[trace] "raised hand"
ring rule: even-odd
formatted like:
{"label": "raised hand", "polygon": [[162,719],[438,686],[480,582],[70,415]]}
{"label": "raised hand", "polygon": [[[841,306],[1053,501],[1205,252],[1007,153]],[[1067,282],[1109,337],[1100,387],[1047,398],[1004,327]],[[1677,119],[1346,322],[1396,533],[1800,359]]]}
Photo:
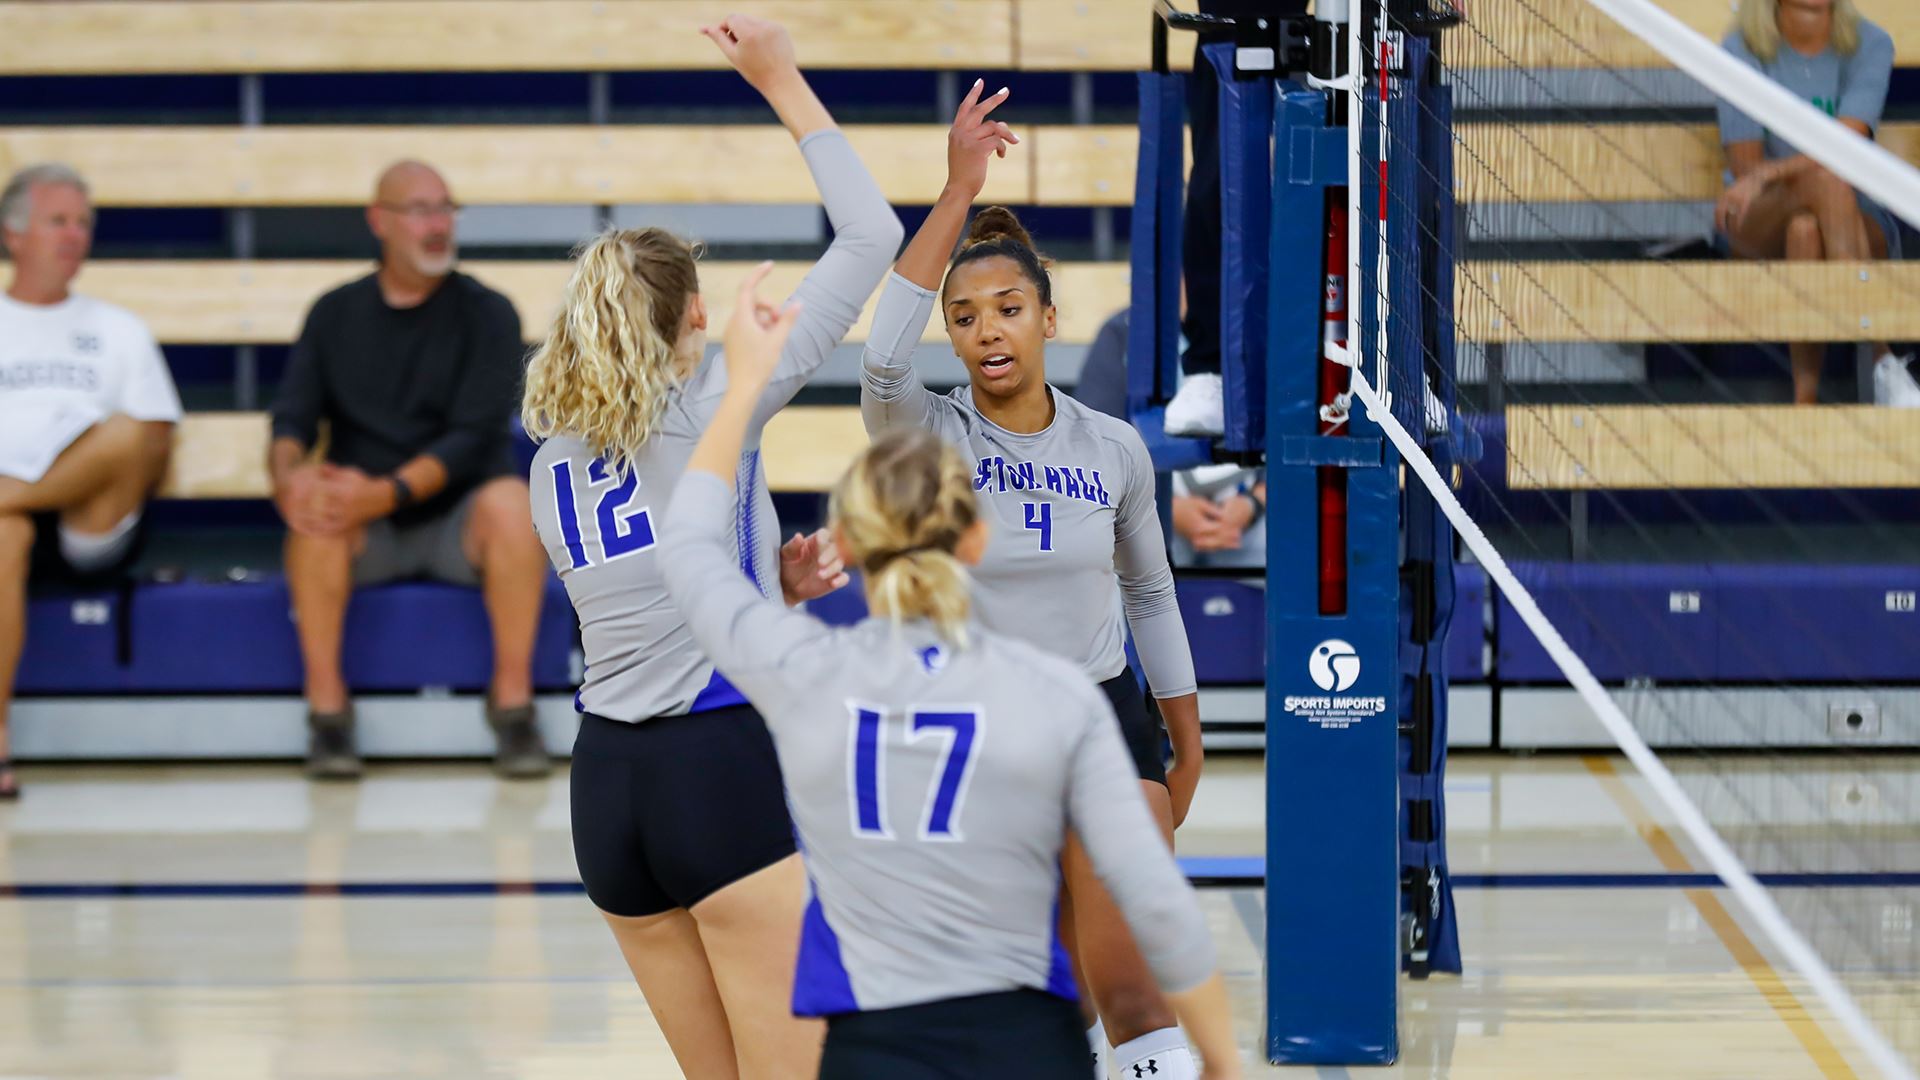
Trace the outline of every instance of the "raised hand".
{"label": "raised hand", "polygon": [[765,94],[784,76],[795,74],[798,70],[791,38],[780,24],[750,15],[733,14],[714,25],[701,27],[701,33],[712,41],[747,82]]}
{"label": "raised hand", "polygon": [[977,80],[957,109],[948,137],[948,185],[971,200],[984,188],[990,158],[996,156],[1004,158],[1008,147],[1020,141],[1008,124],[990,119],[988,115],[1008,98],[1010,90],[1003,88],[983,100],[984,80]]}
{"label": "raised hand", "polygon": [[761,299],[756,291],[774,266],[768,261],[757,266],[744,277],[739,288],[734,309],[724,332],[723,343],[730,386],[763,388],[777,366],[781,352],[800,311],[798,302],[779,308]]}

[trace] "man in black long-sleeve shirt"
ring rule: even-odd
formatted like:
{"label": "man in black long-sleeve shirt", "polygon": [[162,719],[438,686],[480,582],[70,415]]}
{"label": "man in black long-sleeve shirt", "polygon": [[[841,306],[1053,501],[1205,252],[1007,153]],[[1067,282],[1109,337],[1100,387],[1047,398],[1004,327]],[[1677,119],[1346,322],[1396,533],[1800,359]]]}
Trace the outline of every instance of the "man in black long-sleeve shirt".
{"label": "man in black long-sleeve shirt", "polygon": [[[498,768],[509,776],[542,776],[550,766],[533,724],[531,662],[548,567],[530,520],[528,488],[512,457],[509,423],[522,373],[523,346],[518,317],[508,299],[453,269],[455,207],[443,178],[423,163],[402,161],[382,174],[367,221],[383,247],[379,270],[321,296],[309,313],[273,411],[272,473],[276,504],[289,527],[284,557],[303,656],[311,737],[309,771],[317,777],[350,778],[360,773],[352,738],[352,709],[339,658],[346,611],[353,587],[419,577],[481,586],[493,630],[494,666],[486,713],[499,738]],[[310,459],[327,423],[325,461]]]}

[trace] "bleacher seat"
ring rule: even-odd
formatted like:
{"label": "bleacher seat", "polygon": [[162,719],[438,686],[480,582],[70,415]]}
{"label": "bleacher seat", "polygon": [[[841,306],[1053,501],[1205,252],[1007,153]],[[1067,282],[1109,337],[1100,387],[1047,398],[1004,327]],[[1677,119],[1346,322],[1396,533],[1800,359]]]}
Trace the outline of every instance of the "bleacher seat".
{"label": "bleacher seat", "polygon": [[[1915,677],[1916,622],[1908,606],[1920,585],[1920,567],[1895,565],[1519,563],[1512,567],[1571,647],[1603,682],[1651,681],[1682,684],[1866,683],[1910,680]],[[1504,683],[1564,683],[1560,671],[1502,594],[1497,611],[1498,677]]]}
{"label": "bleacher seat", "polygon": [[[17,687],[22,694],[300,693],[303,678],[285,581],[272,576],[238,582],[141,583],[128,590],[37,595],[29,604],[28,639]],[[487,619],[477,590],[431,583],[406,582],[358,590],[349,609],[342,660],[351,686],[366,692],[411,692],[426,688],[465,693],[484,690],[492,669]],[[534,684],[542,691],[570,690],[576,622],[563,586],[551,579],[535,649]]]}

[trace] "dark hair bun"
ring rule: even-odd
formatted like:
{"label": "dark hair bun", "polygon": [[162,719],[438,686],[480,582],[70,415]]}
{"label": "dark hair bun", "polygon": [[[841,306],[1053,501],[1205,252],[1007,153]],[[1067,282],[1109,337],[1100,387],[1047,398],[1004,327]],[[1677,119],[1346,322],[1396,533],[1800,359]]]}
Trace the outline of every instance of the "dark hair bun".
{"label": "dark hair bun", "polygon": [[980,210],[972,219],[967,238],[968,245],[1003,239],[1009,240],[1031,249],[1033,245],[1032,238],[1012,210],[1003,207],[992,206]]}

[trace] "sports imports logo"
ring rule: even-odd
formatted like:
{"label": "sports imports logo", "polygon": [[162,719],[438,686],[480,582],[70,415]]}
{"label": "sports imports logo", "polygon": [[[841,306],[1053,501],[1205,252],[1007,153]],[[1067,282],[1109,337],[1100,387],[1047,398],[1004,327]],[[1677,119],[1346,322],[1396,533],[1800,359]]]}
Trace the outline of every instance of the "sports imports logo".
{"label": "sports imports logo", "polygon": [[1366,719],[1386,713],[1388,704],[1384,695],[1356,695],[1348,693],[1359,681],[1362,668],[1361,657],[1353,645],[1342,639],[1327,639],[1315,646],[1309,654],[1307,667],[1309,678],[1321,693],[1284,696],[1282,703],[1283,712],[1325,730],[1345,730]]}
{"label": "sports imports logo", "polygon": [[1361,667],[1360,657],[1350,643],[1337,639],[1327,639],[1314,648],[1309,659],[1309,674],[1316,685],[1323,691],[1340,692],[1351,688],[1359,678]]}

